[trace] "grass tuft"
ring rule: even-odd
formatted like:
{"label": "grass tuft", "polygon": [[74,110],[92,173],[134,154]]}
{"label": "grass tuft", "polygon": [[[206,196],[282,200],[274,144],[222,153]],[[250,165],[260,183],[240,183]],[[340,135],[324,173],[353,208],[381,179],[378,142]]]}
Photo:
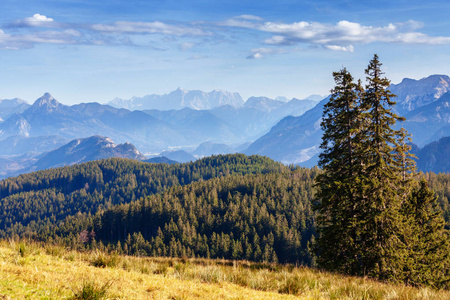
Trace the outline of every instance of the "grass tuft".
{"label": "grass tuft", "polygon": [[94,256],[91,261],[91,265],[98,267],[104,268],[107,267],[114,267],[118,266],[120,260],[118,256],[116,255],[108,255],[102,252],[98,251],[94,252]]}
{"label": "grass tuft", "polygon": [[28,250],[26,244],[24,242],[20,242],[18,246],[18,251],[20,256],[22,257],[26,257],[28,253]]}
{"label": "grass tuft", "polygon": [[109,281],[103,285],[98,284],[93,281],[87,281],[85,280],[77,291],[73,291],[74,295],[71,299],[74,300],[100,300],[106,298],[107,294],[113,282]]}

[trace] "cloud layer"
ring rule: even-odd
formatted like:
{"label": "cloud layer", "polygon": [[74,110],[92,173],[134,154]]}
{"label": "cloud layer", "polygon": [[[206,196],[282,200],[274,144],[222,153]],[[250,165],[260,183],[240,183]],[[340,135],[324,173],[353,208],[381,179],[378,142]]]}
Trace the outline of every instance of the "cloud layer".
{"label": "cloud layer", "polygon": [[[267,45],[282,47],[297,45],[322,46],[325,49],[336,51],[346,51],[353,52],[356,45],[375,43],[404,44],[424,44],[433,45],[450,44],[450,37],[444,36],[433,37],[417,31],[419,29],[423,27],[422,23],[411,21],[405,23],[391,24],[382,27],[364,26],[358,23],[342,20],[335,24],[331,24],[315,22],[307,22],[303,21],[291,23],[267,22],[263,22],[257,19],[243,19],[239,17],[227,20],[220,25],[224,26],[242,28],[272,35],[262,41]],[[260,58],[262,55],[253,58]]]}
{"label": "cloud layer", "polygon": [[[404,23],[389,24],[380,27],[374,26],[368,26],[345,20],[340,21],[335,24],[302,21],[291,23],[274,22],[264,21],[261,17],[252,15],[241,15],[221,22],[211,23],[199,21],[192,23],[179,23],[155,21],[147,22],[140,22],[118,21],[106,24],[73,24],[61,22],[57,22],[51,17],[37,13],[32,16],[14,21],[8,24],[0,25],[0,49],[17,49],[30,48],[37,44],[88,44],[92,45],[119,44],[127,45],[136,44],[133,40],[136,36],[148,36],[153,35],[161,37],[161,44],[168,40],[175,41],[178,50],[187,51],[204,43],[216,44],[224,41],[235,43],[244,42],[245,38],[241,35],[242,31],[250,33],[258,39],[248,58],[260,59],[267,55],[278,54],[292,51],[301,47],[319,47],[333,51],[344,51],[353,52],[360,45],[375,43],[404,44],[422,44],[433,45],[450,44],[450,36],[431,36],[419,31],[424,25],[418,22],[412,21]],[[154,44],[154,40],[145,45],[145,39],[139,38],[140,45],[147,46]]]}

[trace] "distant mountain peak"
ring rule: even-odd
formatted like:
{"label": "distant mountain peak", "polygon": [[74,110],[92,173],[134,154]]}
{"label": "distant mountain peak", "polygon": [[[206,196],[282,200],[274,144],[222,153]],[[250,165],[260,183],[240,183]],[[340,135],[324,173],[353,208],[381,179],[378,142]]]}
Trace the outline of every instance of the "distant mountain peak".
{"label": "distant mountain peak", "polygon": [[392,84],[389,89],[393,94],[397,95],[395,100],[397,103],[397,109],[402,113],[409,112],[413,110],[429,104],[435,101],[450,90],[450,77],[446,75],[433,75],[417,80],[408,78],[404,78],[399,84]]}
{"label": "distant mountain peak", "polygon": [[46,169],[52,167],[57,167],[101,159],[113,157],[119,157],[140,160],[146,159],[146,157],[135,148],[135,146],[129,143],[119,144],[115,144],[111,138],[105,137],[99,135],[95,135],[90,137],[75,139],[55,150],[48,152],[44,155],[31,167],[31,171],[35,170]]}
{"label": "distant mountain peak", "polygon": [[34,102],[33,107],[36,108],[42,109],[43,108],[48,111],[52,111],[56,109],[61,105],[51,94],[47,92],[43,96],[39,98]]}
{"label": "distant mountain peak", "polygon": [[183,89],[185,88],[179,87],[174,91],[187,92],[187,90]]}
{"label": "distant mountain peak", "polygon": [[177,89],[169,93],[168,95],[179,95],[183,96],[189,92],[189,91],[184,89],[180,87],[177,88]]}

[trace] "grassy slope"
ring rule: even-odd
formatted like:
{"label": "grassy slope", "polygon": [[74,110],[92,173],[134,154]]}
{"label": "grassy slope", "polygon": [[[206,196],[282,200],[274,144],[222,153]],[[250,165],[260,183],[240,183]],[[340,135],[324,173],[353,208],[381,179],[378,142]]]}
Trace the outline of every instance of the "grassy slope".
{"label": "grassy slope", "polygon": [[8,242],[0,242],[0,299],[69,299],[87,282],[103,285],[111,282],[107,299],[450,299],[450,292],[419,289],[398,285],[388,285],[362,278],[355,278],[329,274],[305,268],[297,268],[286,266],[252,264],[245,262],[218,261],[199,259],[144,258],[107,255],[99,252],[87,253],[68,251],[56,246],[41,246]]}

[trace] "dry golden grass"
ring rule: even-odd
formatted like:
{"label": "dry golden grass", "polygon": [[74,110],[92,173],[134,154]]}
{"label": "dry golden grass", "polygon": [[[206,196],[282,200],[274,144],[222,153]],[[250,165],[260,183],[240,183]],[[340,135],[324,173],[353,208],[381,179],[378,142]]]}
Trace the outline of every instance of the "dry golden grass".
{"label": "dry golden grass", "polygon": [[68,251],[58,246],[28,244],[2,241],[0,245],[0,299],[71,299],[74,295],[85,283],[92,283],[98,286],[110,284],[106,299],[450,299],[450,292],[425,289],[417,289],[400,285],[389,285],[366,279],[336,275],[305,268],[296,268],[289,266],[254,264],[246,262],[235,262],[216,260],[193,259],[150,258],[110,255],[96,251],[88,253],[72,251]]}

